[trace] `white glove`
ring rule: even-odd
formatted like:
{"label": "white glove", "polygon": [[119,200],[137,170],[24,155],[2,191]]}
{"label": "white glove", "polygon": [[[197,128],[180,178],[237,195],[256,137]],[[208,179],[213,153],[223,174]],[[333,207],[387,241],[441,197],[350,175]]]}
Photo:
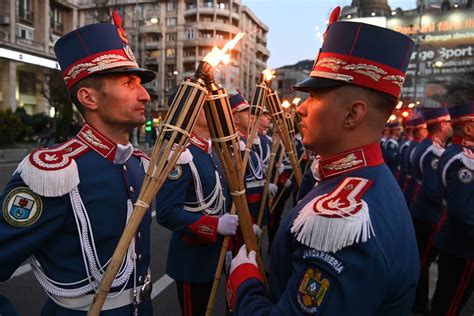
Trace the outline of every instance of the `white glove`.
{"label": "white glove", "polygon": [[260,237],[262,234],[262,230],[257,224],[253,224],[252,226],[254,234],[255,234],[257,238],[261,238]]}
{"label": "white glove", "polygon": [[225,256],[225,271],[228,275],[229,274],[229,270],[231,265],[232,259],[232,251],[226,251]]}
{"label": "white glove", "polygon": [[293,182],[289,179],[287,179],[284,185],[285,188],[287,189],[291,187],[292,183]]}
{"label": "white glove", "polygon": [[278,172],[280,176],[283,172],[284,172],[285,168],[284,164],[282,162],[278,167]]}
{"label": "white glove", "polygon": [[238,215],[225,214],[219,218],[218,226],[217,228],[217,232],[222,235],[235,235],[237,230],[238,222]]}
{"label": "white glove", "polygon": [[269,193],[271,197],[275,197],[278,191],[278,186],[273,183],[270,183],[269,186]]}
{"label": "white glove", "polygon": [[256,266],[257,268],[256,257],[256,252],[251,250],[248,254],[247,252],[246,245],[243,245],[240,249],[237,255],[232,261],[230,268],[230,272],[229,275],[239,266],[246,263],[250,263]]}

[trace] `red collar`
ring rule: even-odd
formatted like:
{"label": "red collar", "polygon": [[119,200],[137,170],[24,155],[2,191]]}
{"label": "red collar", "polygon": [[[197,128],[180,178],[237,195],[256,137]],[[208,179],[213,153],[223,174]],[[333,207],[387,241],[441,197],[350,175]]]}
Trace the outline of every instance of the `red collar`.
{"label": "red collar", "polygon": [[353,149],[327,158],[322,158],[318,163],[319,173],[321,180],[338,175],[353,171],[368,166],[374,166],[383,164],[384,160],[383,160],[379,141],[371,144]]}
{"label": "red collar", "polygon": [[463,136],[454,135],[451,140],[451,143],[459,145],[463,147],[474,148],[474,142],[472,141],[470,141],[462,137]]}
{"label": "red collar", "polygon": [[191,137],[189,138],[189,142],[193,144],[207,153],[210,153],[211,149],[211,147],[209,141],[206,139],[198,136],[194,134],[191,134]]}
{"label": "red collar", "polygon": [[115,156],[117,149],[116,144],[90,125],[85,124],[82,128],[77,135],[78,138],[83,141],[86,145],[94,150],[105,158],[109,160],[114,161]]}

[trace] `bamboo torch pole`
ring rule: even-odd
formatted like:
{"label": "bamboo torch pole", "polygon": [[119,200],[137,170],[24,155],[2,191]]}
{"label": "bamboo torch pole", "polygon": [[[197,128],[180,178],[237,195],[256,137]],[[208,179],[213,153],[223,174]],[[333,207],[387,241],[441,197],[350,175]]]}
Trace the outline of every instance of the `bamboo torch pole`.
{"label": "bamboo torch pole", "polygon": [[[225,177],[231,191],[236,211],[239,218],[239,223],[246,246],[249,251],[253,250],[257,252],[257,264],[265,284],[267,283],[262,259],[258,251],[256,239],[252,227],[252,223],[245,194],[244,182],[242,168],[242,160],[239,149],[238,136],[233,118],[227,93],[224,89],[216,85],[212,85],[204,108],[214,147],[217,153],[225,174]],[[217,287],[222,271],[223,264],[218,262],[218,268],[216,272],[213,287]],[[206,315],[211,315],[215,297],[210,297],[207,308]],[[223,261],[226,248],[222,247],[219,261]]]}
{"label": "bamboo torch pole", "polygon": [[142,219],[157,193],[161,188],[169,173],[176,163],[184,147],[195,124],[208,92],[205,82],[205,76],[212,66],[202,61],[193,79],[187,79],[181,83],[164,121],[162,131],[152,151],[150,163],[132,214],[123,232],[105,272],[89,309],[88,315],[97,316],[100,312],[125,255]]}
{"label": "bamboo torch pole", "polygon": [[286,152],[287,153],[292,165],[292,167],[295,173],[295,177],[298,187],[301,185],[302,178],[302,174],[294,148],[294,145],[290,134],[292,129],[294,138],[294,128],[290,127],[286,115],[282,109],[279,97],[277,91],[271,91],[267,96],[267,104],[269,108],[271,116],[273,122],[275,127],[279,133]]}

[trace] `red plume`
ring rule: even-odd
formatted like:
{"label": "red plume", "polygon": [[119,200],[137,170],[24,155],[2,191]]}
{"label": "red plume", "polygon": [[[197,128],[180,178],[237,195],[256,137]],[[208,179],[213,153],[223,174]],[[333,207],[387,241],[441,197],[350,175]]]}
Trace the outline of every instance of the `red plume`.
{"label": "red plume", "polygon": [[117,25],[118,31],[118,33],[122,40],[125,44],[128,44],[128,40],[124,30],[122,26],[122,19],[119,14],[117,9],[115,9],[112,14],[113,20],[116,27]]}
{"label": "red plume", "polygon": [[335,22],[339,19],[341,11],[341,7],[340,6],[336,6],[331,13],[329,18],[327,27],[325,32],[323,36],[323,38],[325,38],[328,30],[331,24]]}

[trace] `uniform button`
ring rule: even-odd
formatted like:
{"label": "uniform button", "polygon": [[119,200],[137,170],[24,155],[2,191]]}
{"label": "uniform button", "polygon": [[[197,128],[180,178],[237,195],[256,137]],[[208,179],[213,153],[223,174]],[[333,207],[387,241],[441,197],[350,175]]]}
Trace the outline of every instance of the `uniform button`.
{"label": "uniform button", "polygon": [[138,239],[141,239],[141,232],[138,232]]}
{"label": "uniform button", "polygon": [[138,278],[138,282],[141,283],[143,282],[143,276],[139,276]]}
{"label": "uniform button", "polygon": [[126,165],[123,165],[123,168],[122,168],[124,172],[127,172],[127,169]]}
{"label": "uniform button", "polygon": [[141,261],[142,260],[142,256],[140,253],[138,256],[138,260]]}
{"label": "uniform button", "polygon": [[129,189],[132,194],[134,191],[135,191],[133,185],[132,187],[131,185]]}

